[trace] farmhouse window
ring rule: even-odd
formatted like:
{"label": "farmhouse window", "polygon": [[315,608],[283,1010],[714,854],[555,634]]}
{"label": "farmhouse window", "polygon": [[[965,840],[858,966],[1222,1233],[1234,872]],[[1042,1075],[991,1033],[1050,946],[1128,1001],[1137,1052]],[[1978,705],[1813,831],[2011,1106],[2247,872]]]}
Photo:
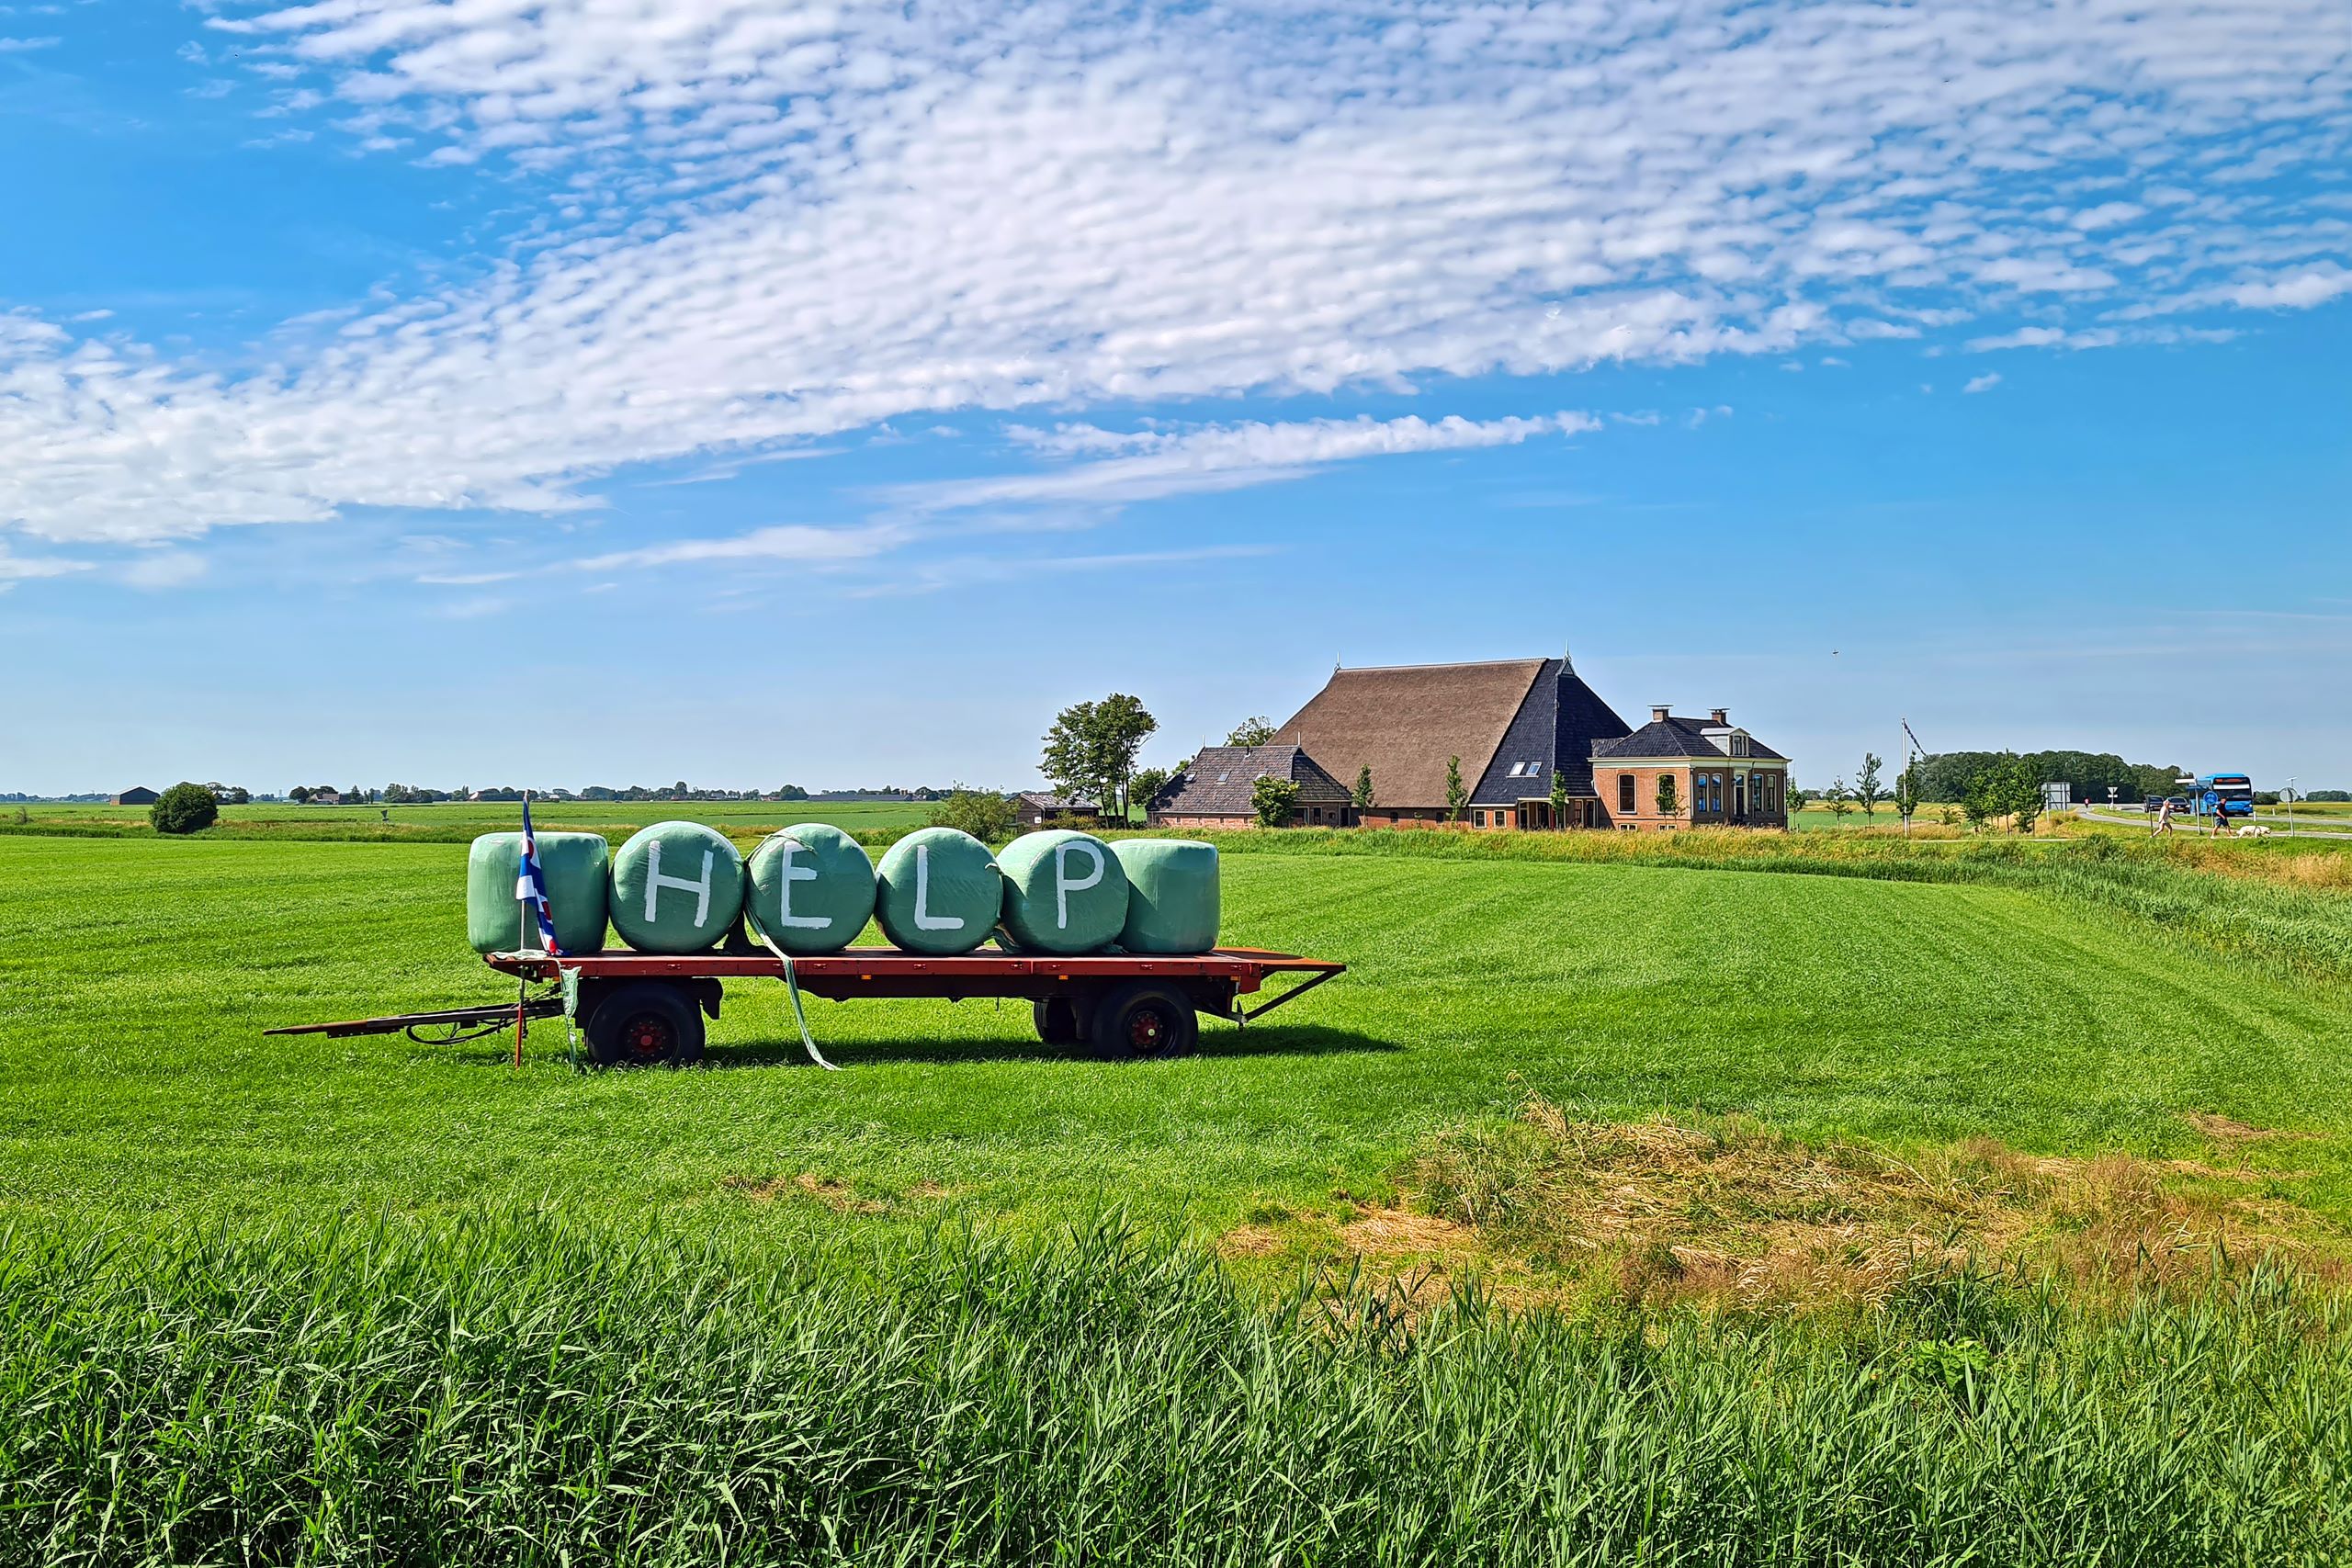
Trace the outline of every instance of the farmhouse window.
{"label": "farmhouse window", "polygon": [[1618,783],[1618,808],[1620,813],[1629,815],[1634,812],[1635,781],[1631,773],[1620,773]]}

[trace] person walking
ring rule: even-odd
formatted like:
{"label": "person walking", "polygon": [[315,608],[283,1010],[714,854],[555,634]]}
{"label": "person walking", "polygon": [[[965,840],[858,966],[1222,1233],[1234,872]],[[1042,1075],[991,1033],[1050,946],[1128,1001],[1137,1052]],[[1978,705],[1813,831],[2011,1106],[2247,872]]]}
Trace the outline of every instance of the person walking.
{"label": "person walking", "polygon": [[2172,821],[2173,808],[2171,799],[2167,798],[2161,803],[2155,823],[2152,829],[2152,836],[2159,834],[2168,835],[2173,831]]}

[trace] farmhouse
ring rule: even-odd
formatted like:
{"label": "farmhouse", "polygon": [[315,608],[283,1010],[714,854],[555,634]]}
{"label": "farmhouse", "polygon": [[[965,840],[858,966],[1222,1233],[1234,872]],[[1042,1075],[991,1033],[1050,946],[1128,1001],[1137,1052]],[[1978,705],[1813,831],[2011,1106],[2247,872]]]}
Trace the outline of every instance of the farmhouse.
{"label": "farmhouse", "polygon": [[109,804],[124,806],[153,805],[159,799],[158,791],[143,786],[133,786],[109,798]]}
{"label": "farmhouse", "polygon": [[1253,748],[1226,746],[1204,748],[1187,767],[1162,787],[1150,803],[1148,818],[1155,825],[1203,829],[1247,827],[1255,821],[1254,792],[1260,778],[1283,778],[1300,786],[1293,820],[1298,826],[1344,826],[1354,819],[1348,789],[1297,746],[1271,743]]}
{"label": "farmhouse", "polygon": [[[1323,689],[1259,749],[1210,748],[1153,799],[1150,819],[1172,827],[1240,826],[1250,820],[1254,780],[1270,773],[1300,782],[1299,825],[1432,826],[1455,819],[1469,829],[1653,829],[1693,825],[1785,827],[1786,760],[1715,710],[1705,720],[1675,717],[1662,705],[1638,731],[1627,724],[1562,658],[1336,670]],[[1368,772],[1372,804],[1357,805],[1351,796]]]}
{"label": "farmhouse", "polygon": [[1686,825],[1786,827],[1787,760],[1729,721],[1725,709],[1714,708],[1707,719],[1678,718],[1661,705],[1652,708],[1651,721],[1631,734],[1594,745],[1591,765],[1595,788],[1613,827],[1623,829],[1665,829]]}

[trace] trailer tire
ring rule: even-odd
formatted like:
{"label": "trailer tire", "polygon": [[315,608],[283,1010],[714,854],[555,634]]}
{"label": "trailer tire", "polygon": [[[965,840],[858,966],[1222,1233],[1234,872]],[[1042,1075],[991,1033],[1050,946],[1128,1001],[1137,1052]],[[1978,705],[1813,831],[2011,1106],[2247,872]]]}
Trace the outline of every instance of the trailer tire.
{"label": "trailer tire", "polygon": [[618,986],[598,1002],[583,1029],[596,1062],[607,1066],[685,1066],[700,1061],[707,1040],[704,1021],[693,997],[681,987],[657,982],[639,982]]}
{"label": "trailer tire", "polygon": [[1069,996],[1055,996],[1036,1000],[1033,1003],[1033,1016],[1037,1033],[1042,1041],[1049,1044],[1068,1046],[1080,1043],[1086,1035],[1075,998]]}
{"label": "trailer tire", "polygon": [[1091,1008],[1087,1036],[1096,1055],[1107,1060],[1159,1059],[1189,1055],[1198,1041],[1198,1020],[1193,1005],[1186,996],[1164,985],[1146,981],[1123,986],[1107,993]]}

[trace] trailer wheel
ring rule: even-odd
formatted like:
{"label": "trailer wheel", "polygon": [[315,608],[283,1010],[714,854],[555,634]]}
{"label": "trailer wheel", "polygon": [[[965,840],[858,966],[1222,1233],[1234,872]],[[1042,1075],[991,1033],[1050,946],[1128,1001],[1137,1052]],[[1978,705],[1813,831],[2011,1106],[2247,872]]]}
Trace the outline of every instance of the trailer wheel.
{"label": "trailer wheel", "polygon": [[670,984],[640,982],[620,986],[600,1001],[588,1019],[584,1031],[595,1059],[602,1065],[616,1066],[693,1064],[702,1059],[706,1040],[705,1023],[691,996]]}
{"label": "trailer wheel", "polygon": [[1114,989],[1092,1008],[1088,1038],[1097,1055],[1109,1060],[1174,1057],[1191,1053],[1198,1040],[1198,1020],[1191,1000],[1167,987],[1150,982],[1138,982]]}
{"label": "trailer wheel", "polygon": [[1045,1043],[1057,1045],[1074,1045],[1082,1042],[1084,1032],[1075,999],[1068,996],[1057,996],[1033,1001],[1033,1016],[1037,1033]]}

